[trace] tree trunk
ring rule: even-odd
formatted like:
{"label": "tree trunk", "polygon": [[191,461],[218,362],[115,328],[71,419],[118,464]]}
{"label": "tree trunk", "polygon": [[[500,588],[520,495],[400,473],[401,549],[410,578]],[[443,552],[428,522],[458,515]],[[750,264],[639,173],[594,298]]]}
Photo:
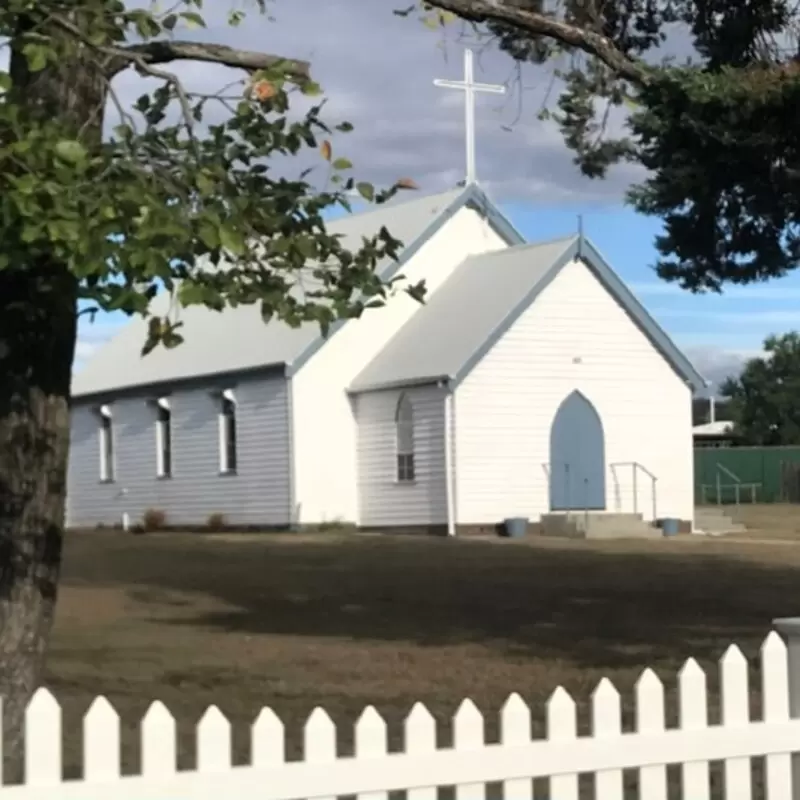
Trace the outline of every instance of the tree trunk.
{"label": "tree trunk", "polygon": [[[78,283],[65,264],[39,257],[0,271],[0,696],[3,702],[4,749],[13,777],[18,777],[25,707],[38,682],[56,602],[64,530],[69,427],[70,384],[77,329]],[[55,66],[31,74],[17,42],[13,38],[10,71],[14,85],[12,97],[33,120],[42,117],[62,123],[65,137],[80,136],[88,146],[97,146],[101,139],[107,84],[99,67],[86,52],[73,50]]]}
{"label": "tree trunk", "polygon": [[69,392],[76,333],[76,281],[60,264],[0,270],[0,297],[4,306],[0,321],[0,685],[6,734],[6,756],[19,756],[21,723],[25,705],[36,686],[54,613],[64,528],[67,460],[69,439]]}

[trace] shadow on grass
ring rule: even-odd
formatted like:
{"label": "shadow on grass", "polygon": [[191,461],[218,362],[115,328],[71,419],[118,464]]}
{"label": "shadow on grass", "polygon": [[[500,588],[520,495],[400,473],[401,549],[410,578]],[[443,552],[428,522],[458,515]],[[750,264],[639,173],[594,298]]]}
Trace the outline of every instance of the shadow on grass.
{"label": "shadow on grass", "polygon": [[610,668],[643,665],[649,652],[676,653],[707,659],[719,657],[721,644],[735,641],[751,652],[769,630],[772,618],[799,612],[800,552],[788,546],[749,550],[740,545],[649,545],[561,546],[475,541],[355,536],[337,540],[295,541],[286,536],[245,543],[230,543],[189,536],[152,537],[90,534],[75,536],[69,545],[64,584],[126,587],[142,599],[155,589],[198,594],[220,601],[220,611],[202,610],[170,620],[175,625],[195,625],[248,634],[281,634],[349,640],[404,641],[428,647],[475,643],[510,654]]}

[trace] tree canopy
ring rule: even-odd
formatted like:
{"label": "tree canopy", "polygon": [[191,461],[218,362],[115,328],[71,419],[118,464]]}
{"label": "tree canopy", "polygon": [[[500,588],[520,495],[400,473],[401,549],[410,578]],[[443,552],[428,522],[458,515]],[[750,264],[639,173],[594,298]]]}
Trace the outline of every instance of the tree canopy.
{"label": "tree canopy", "polygon": [[[1,73],[0,129],[6,132],[0,167],[3,182],[0,269],[42,257],[57,260],[77,278],[77,296],[99,310],[144,314],[159,287],[176,292],[182,305],[202,304],[220,310],[226,305],[258,302],[266,319],[274,315],[293,325],[310,318],[327,327],[335,318],[360,313],[366,303],[387,291],[374,274],[375,263],[398,247],[387,231],[381,231],[356,254],[345,250],[338,239],[326,233],[322,214],[334,205],[348,206],[348,190],[355,188],[370,201],[390,196],[348,176],[354,165],[333,154],[320,100],[293,121],[289,114],[290,92],[320,98],[322,89],[308,77],[308,65],[287,59],[173,39],[182,26],[203,26],[199,0],[188,0],[160,13],[106,0],[64,3],[53,0],[32,4],[23,1],[7,3],[0,15],[0,30],[13,31],[14,59],[9,73]],[[202,94],[190,92],[160,64],[179,59],[196,59],[242,67],[250,74],[238,83]],[[161,80],[161,87],[139,98],[133,109],[122,108],[110,81],[128,67]],[[274,158],[319,147],[324,183],[317,172],[290,178],[275,175]],[[150,347],[160,341],[171,347],[181,341],[177,324],[171,319],[152,319]],[[301,298],[289,291],[302,272],[315,273],[320,289]],[[107,139],[100,140],[101,123],[108,102],[121,118]],[[229,110],[220,122],[203,123],[215,105]],[[83,73],[63,74],[58,65],[80,63]],[[62,95],[72,100],[63,112]],[[214,269],[223,259],[231,268]]]}
{"label": "tree canopy", "polygon": [[767,446],[796,445],[800,444],[800,358],[800,333],[791,332],[780,336],[770,336],[764,343],[764,355],[748,360],[738,378],[729,378],[720,388],[721,395],[729,400],[729,416],[733,421],[736,434],[742,444]]}
{"label": "tree canopy", "polygon": [[[648,170],[644,181],[630,190],[629,199],[636,211],[663,219],[664,233],[657,239],[659,276],[691,290],[718,290],[727,283],[747,283],[781,276],[796,267],[800,253],[800,76],[797,59],[800,6],[791,0],[461,0],[430,0],[425,6],[444,23],[449,13],[475,24],[484,35],[495,36],[502,48],[520,62],[555,63],[563,87],[552,114],[584,175],[602,179],[610,165],[623,161],[636,162]],[[626,135],[614,138],[607,128],[610,110],[627,111]],[[665,55],[677,49],[684,52],[682,59]]]}
{"label": "tree canopy", "polygon": [[[19,748],[23,706],[35,686],[53,616],[63,541],[71,377],[79,311],[116,311],[150,316],[146,350],[181,343],[180,323],[173,314],[161,317],[150,315],[150,302],[159,290],[167,290],[182,307],[199,304],[217,310],[244,304],[258,305],[265,320],[276,317],[293,326],[310,319],[326,330],[334,320],[360,315],[367,306],[380,305],[392,288],[375,273],[377,263],[395,254],[400,243],[384,228],[351,250],[325,228],[325,213],[335,206],[348,207],[353,190],[369,201],[382,202],[400,189],[415,187],[407,178],[382,191],[352,177],[353,165],[335,152],[331,136],[351,129],[345,122],[333,132],[323,120],[322,89],[311,79],[307,62],[179,38],[182,28],[203,28],[202,0],[174,0],[162,9],[109,0],[9,0],[0,6],[0,35],[7,38],[11,64],[0,72],[0,447],[0,692],[4,702],[4,719],[12,733],[6,744],[12,754]],[[241,81],[201,93],[190,92],[168,65],[183,59],[210,62],[240,69]],[[127,68],[156,81],[157,87],[127,108],[116,94],[112,80]],[[322,172],[275,170],[282,156],[291,159],[303,150],[316,151]],[[114,108],[118,123],[104,136],[107,109]],[[290,102],[302,96],[310,109],[291,113]],[[242,23],[242,11],[231,12],[230,25]],[[215,104],[223,112],[210,118],[206,112]],[[406,289],[417,297],[422,287]],[[263,12],[265,0],[253,2]]]}

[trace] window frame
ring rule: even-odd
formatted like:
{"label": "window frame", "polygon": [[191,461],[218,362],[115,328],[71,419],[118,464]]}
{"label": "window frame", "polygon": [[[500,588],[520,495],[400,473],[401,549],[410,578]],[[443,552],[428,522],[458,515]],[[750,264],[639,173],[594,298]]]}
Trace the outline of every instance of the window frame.
{"label": "window frame", "polygon": [[159,398],[156,403],[156,419],[155,423],[156,433],[156,474],[159,479],[169,479],[173,477],[173,466],[174,462],[173,454],[172,413],[169,398]]}
{"label": "window frame", "polygon": [[219,475],[236,475],[238,471],[238,447],[237,402],[231,390],[225,390],[220,397],[220,406],[218,415],[219,451]]}
{"label": "window frame", "polygon": [[99,470],[101,483],[114,483],[116,479],[116,459],[115,436],[112,411],[109,405],[103,405],[98,408],[99,424],[98,434],[99,446]]}
{"label": "window frame", "polygon": [[398,399],[395,411],[395,483],[405,485],[414,484],[417,478],[415,458],[414,423],[414,408],[410,397],[406,393],[402,393]]}

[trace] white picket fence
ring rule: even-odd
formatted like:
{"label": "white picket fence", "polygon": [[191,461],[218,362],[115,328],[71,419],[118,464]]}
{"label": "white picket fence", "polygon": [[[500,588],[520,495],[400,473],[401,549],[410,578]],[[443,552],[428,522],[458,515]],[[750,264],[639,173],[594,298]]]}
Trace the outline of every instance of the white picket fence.
{"label": "white picket fence", "polygon": [[502,782],[504,799],[524,800],[533,798],[532,777],[549,777],[551,800],[578,800],[578,773],[595,773],[595,797],[599,800],[623,800],[623,768],[638,768],[641,800],[668,800],[666,764],[680,764],[684,800],[710,800],[709,761],[724,761],[725,800],[751,799],[751,757],[766,756],[765,780],[768,800],[792,800],[792,752],[800,750],[800,720],[790,720],[787,648],[775,632],[765,640],[761,653],[763,721],[750,721],[747,660],[735,645],[721,659],[721,724],[709,726],[706,675],[694,660],[689,660],[678,675],[680,728],[666,729],[664,686],[652,670],[644,671],[635,689],[636,733],[622,733],[620,695],[608,680],[600,681],[591,701],[593,731],[590,737],[577,736],[576,704],[564,689],[558,688],[547,703],[547,739],[531,739],[531,711],[518,695],[512,695],[501,710],[501,743],[484,744],[484,718],[471,700],[464,700],[454,717],[454,747],[437,749],[435,720],[422,704],[415,705],[405,722],[405,752],[387,754],[387,726],[372,707],[365,710],[355,726],[355,756],[337,757],[335,724],[321,707],[310,715],[304,730],[304,761],[286,762],[283,724],[269,708],[261,711],[252,728],[252,766],[231,767],[231,726],[219,710],[211,706],[197,727],[197,771],[176,770],[176,722],[163,704],[154,702],[141,723],[142,774],[120,777],[120,719],[105,698],[98,698],[84,718],[84,775],[81,781],[62,781],[62,713],[53,695],[41,689],[28,707],[26,729],[26,784],[0,787],[0,800],[262,800],[356,796],[362,800],[386,800],[388,790],[408,789],[407,800],[435,800],[437,786],[457,785],[456,800],[485,798],[485,782]]}

